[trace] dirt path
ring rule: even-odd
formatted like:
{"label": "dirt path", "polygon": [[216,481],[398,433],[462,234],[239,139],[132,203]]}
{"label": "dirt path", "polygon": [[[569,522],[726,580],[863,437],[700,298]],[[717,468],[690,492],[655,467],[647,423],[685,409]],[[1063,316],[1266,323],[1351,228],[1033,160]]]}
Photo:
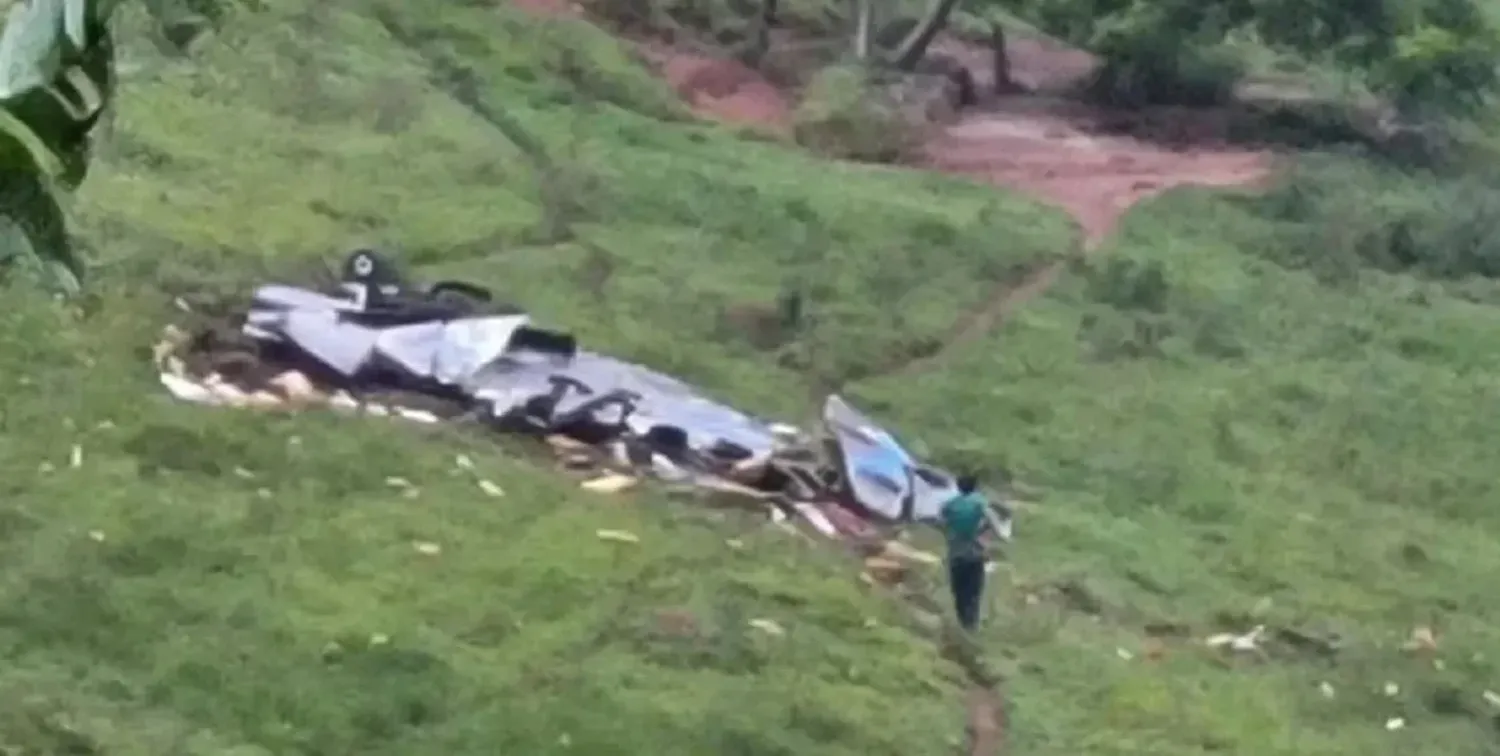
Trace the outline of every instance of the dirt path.
{"label": "dirt path", "polygon": [[1004,753],[1004,710],[1003,699],[997,689],[976,683],[971,685],[966,695],[966,706],[968,726],[968,751],[971,756],[993,756]]}
{"label": "dirt path", "polygon": [[[1271,157],[1268,153],[1200,142],[1174,149],[1130,136],[1102,133],[1101,115],[1086,108],[1048,98],[1013,97],[992,104],[983,110],[971,111],[927,145],[924,156],[925,167],[1012,188],[1052,204],[1068,212],[1081,229],[1081,255],[1097,250],[1110,236],[1126,212],[1140,202],[1176,186],[1241,187],[1259,184],[1270,175]],[[904,365],[897,373],[907,374],[932,367],[957,349],[1000,327],[1011,314],[1027,302],[1046,291],[1067,264],[1066,259],[1037,270],[1018,284],[999,285],[989,300],[961,318],[936,354]]]}
{"label": "dirt path", "polygon": [[[1212,111],[1162,110],[1126,115],[1087,106],[1050,93],[1065,91],[1090,74],[1097,62],[1088,54],[1047,40],[1013,38],[1009,43],[1012,79],[1037,94],[991,97],[936,134],[922,152],[918,167],[968,177],[1021,192],[1065,210],[1081,229],[1081,255],[1098,249],[1110,236],[1126,212],[1142,201],[1179,185],[1237,187],[1258,184],[1269,175],[1273,157],[1268,152],[1229,146],[1222,136],[1228,123],[1223,115]],[[792,98],[742,63],[655,45],[642,45],[642,53],[685,102],[704,117],[783,135],[790,133]],[[937,352],[886,368],[882,375],[909,374],[934,367],[957,349],[1002,326],[1012,312],[1047,289],[1067,263],[1060,262],[1032,272],[1021,281],[1000,284],[984,302],[957,320]],[[942,39],[935,49],[970,66],[982,91],[992,90],[988,51],[951,39]],[[532,3],[556,3],[562,0],[526,0]]]}

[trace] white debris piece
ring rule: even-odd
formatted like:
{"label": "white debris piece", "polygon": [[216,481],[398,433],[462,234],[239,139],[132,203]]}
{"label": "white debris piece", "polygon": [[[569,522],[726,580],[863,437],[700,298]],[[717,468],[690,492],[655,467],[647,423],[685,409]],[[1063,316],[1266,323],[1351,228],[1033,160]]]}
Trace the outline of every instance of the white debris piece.
{"label": "white debris piece", "polygon": [[1258,625],[1245,634],[1222,633],[1211,636],[1204,641],[1210,648],[1225,648],[1238,653],[1263,653],[1260,644],[1265,632],[1265,625]]}
{"label": "white debris piece", "polygon": [[793,502],[793,508],[817,530],[823,535],[830,538],[836,538],[839,534],[837,529],[825,513],[813,505],[805,502]]}
{"label": "white debris piece", "polygon": [[441,418],[434,413],[429,411],[398,406],[394,406],[393,410],[396,415],[401,418],[410,421],[418,422],[424,424],[436,424],[441,422]]}
{"label": "white debris piece", "polygon": [[179,400],[196,404],[211,405],[218,405],[223,403],[215,393],[200,383],[169,372],[161,372],[158,377],[161,383],[173,397]]}

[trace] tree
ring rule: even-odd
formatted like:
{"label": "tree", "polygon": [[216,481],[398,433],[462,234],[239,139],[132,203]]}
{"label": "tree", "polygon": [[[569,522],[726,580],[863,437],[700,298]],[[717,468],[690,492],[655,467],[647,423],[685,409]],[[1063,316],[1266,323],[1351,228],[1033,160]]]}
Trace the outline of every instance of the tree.
{"label": "tree", "polygon": [[1141,104],[1164,100],[1180,100],[1184,92],[1201,95],[1217,82],[1217,94],[1226,94],[1238,67],[1221,52],[1229,33],[1246,29],[1271,48],[1310,60],[1333,63],[1364,77],[1373,90],[1406,111],[1436,109],[1448,111],[1470,109],[1483,102],[1500,84],[1494,62],[1500,55],[1500,39],[1477,0],[1020,0],[1020,10],[1045,30],[1099,54],[1104,60],[1096,85],[1128,103]]}
{"label": "tree", "polygon": [[951,15],[961,4],[963,0],[931,0],[928,9],[920,21],[900,44],[893,54],[893,63],[900,70],[913,71],[926,54],[928,48],[947,24]]}
{"label": "tree", "polygon": [[[0,264],[29,263],[37,267],[60,293],[76,293],[82,286],[85,266],[67,234],[65,206],[66,196],[79,187],[87,174],[94,130],[113,102],[117,86],[111,18],[122,0],[11,0],[0,36]],[[171,43],[184,47],[219,18],[199,11],[213,7],[203,0],[149,0],[144,4]]]}
{"label": "tree", "polygon": [[865,60],[869,58],[872,48],[872,36],[875,23],[874,14],[874,0],[853,0],[855,25],[854,30],[854,52],[856,59]]}

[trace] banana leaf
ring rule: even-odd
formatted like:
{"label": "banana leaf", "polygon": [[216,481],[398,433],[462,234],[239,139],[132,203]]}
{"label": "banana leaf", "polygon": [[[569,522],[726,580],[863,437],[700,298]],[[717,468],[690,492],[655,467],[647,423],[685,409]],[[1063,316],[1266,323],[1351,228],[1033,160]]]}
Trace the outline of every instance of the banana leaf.
{"label": "banana leaf", "polygon": [[9,233],[0,233],[0,262],[32,261],[40,266],[61,293],[76,293],[82,285],[85,265],[66,232],[65,194],[77,188],[85,178],[89,162],[90,134],[111,101],[115,90],[114,47],[107,21],[119,0],[23,0],[10,3],[0,35],[0,215]]}

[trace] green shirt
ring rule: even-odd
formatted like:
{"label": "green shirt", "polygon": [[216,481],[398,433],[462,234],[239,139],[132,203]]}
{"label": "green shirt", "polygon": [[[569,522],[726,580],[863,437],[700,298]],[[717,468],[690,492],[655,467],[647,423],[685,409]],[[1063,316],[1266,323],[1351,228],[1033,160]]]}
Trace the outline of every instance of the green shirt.
{"label": "green shirt", "polygon": [[984,558],[984,549],[979,539],[988,524],[987,520],[988,502],[981,494],[976,492],[956,496],[945,503],[940,511],[946,537],[949,558]]}

